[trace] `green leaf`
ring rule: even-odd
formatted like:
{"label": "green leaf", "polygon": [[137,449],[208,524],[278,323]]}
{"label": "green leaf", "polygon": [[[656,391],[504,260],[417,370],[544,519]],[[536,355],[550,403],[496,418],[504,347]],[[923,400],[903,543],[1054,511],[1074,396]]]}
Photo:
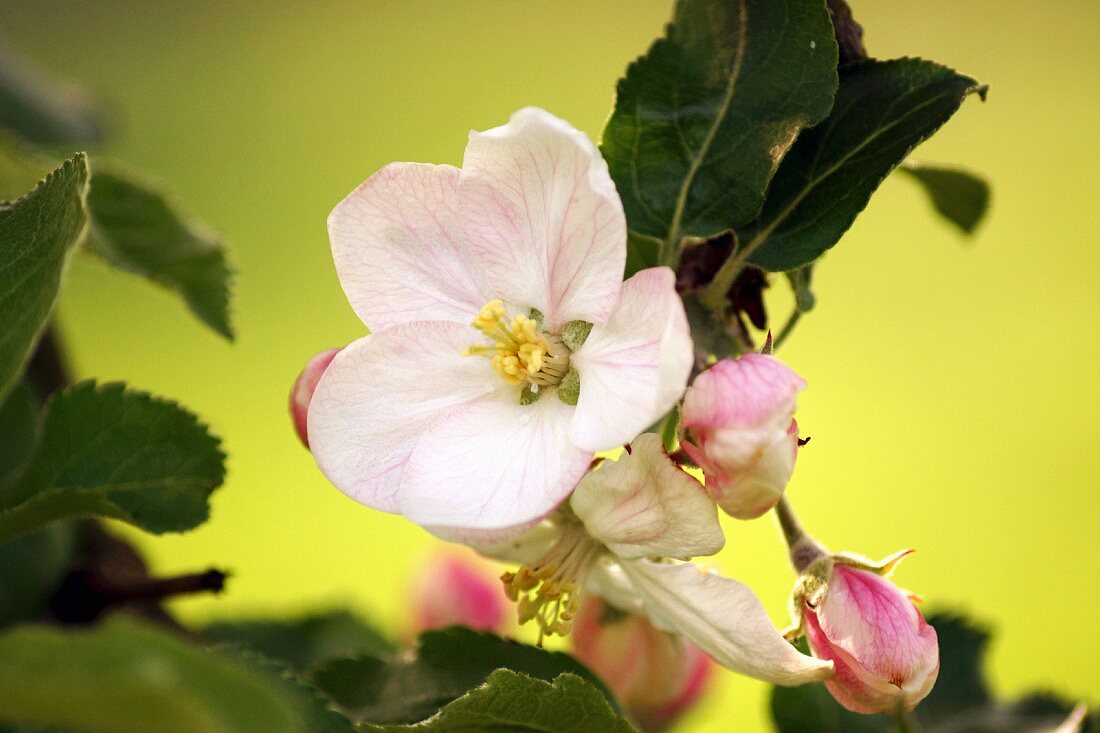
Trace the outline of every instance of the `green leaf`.
{"label": "green leaf", "polygon": [[89,243],[92,250],[116,267],[142,276],[179,294],[198,318],[227,339],[233,338],[229,317],[229,305],[231,273],[223,246],[217,237],[179,214],[159,191],[119,172],[97,166],[89,187],[88,198],[92,236]]}
{"label": "green leaf", "polygon": [[770,698],[770,707],[776,733],[885,733],[891,730],[891,719],[883,715],[868,715],[850,712],[839,705],[820,682],[796,687],[773,687]]}
{"label": "green leaf", "polygon": [[864,207],[882,180],[909,155],[914,147],[931,135],[954,114],[966,97],[974,92],[984,96],[985,88],[971,78],[935,63],[918,59],[886,61],[869,60],[843,69],[834,108],[826,121],[803,133],[784,159],[769,188],[767,200],[757,224],[740,233],[748,261],[770,271],[789,271],[813,262],[838,241]]}
{"label": "green leaf", "polygon": [[224,478],[224,456],[218,442],[192,414],[172,402],[125,389],[124,385],[84,382],[54,396],[44,411],[34,452],[23,466],[0,486],[0,540],[7,539],[59,520],[85,515],[97,515],[119,519],[154,533],[188,530],[204,522],[209,513],[208,497]]}
{"label": "green leaf", "polygon": [[973,234],[987,212],[991,195],[989,184],[983,179],[961,168],[925,164],[908,161],[898,169],[901,173],[912,178],[920,184],[938,213],[961,230],[965,234]]}
{"label": "green leaf", "polygon": [[71,727],[75,729],[121,733],[314,733],[317,713],[266,672],[257,671],[246,664],[189,644],[169,632],[117,617],[90,630],[68,631],[45,627],[21,627],[0,635],[0,720],[11,723]]}
{"label": "green leaf", "polygon": [[667,248],[676,249],[682,236],[707,237],[752,220],[759,212],[769,180],[799,131],[827,116],[837,85],[837,48],[824,3],[819,0],[679,0],[665,38],[657,40],[645,55],[634,62],[618,85],[615,108],[604,131],[601,146],[622,199],[631,231],[665,241]]}
{"label": "green leaf", "polygon": [[917,709],[920,718],[927,722],[944,719],[973,707],[984,706],[994,701],[984,676],[983,666],[991,634],[960,615],[940,613],[929,617],[928,621],[936,628],[940,649],[941,669],[933,690]]}
{"label": "green leaf", "polygon": [[60,584],[62,579],[69,570],[74,553],[74,533],[71,524],[63,523],[49,526],[0,545],[0,627],[39,616],[44,609],[47,601]]}
{"label": "green leaf", "polygon": [[18,198],[35,187],[56,165],[29,148],[25,143],[5,134],[0,134],[0,199],[9,200]]}
{"label": "green leaf", "polygon": [[445,630],[428,632],[420,636],[415,656],[386,659],[364,656],[351,659],[333,660],[314,671],[310,681],[324,692],[355,720],[377,723],[411,723],[424,719],[448,703],[481,684],[494,669],[506,668],[548,681],[563,673],[569,673],[586,679],[609,700],[615,699],[591,672],[567,654],[548,651],[461,627],[453,627]]}
{"label": "green leaf", "polygon": [[57,81],[20,59],[4,41],[0,38],[0,126],[35,144],[62,147],[79,146],[101,142],[103,135],[102,121],[88,94],[74,85]]}
{"label": "green leaf", "polygon": [[0,399],[4,398],[18,377],[52,309],[59,290],[62,273],[69,254],[84,228],[86,220],[84,202],[88,174],[85,155],[79,154],[53,171],[30,192],[18,200],[0,203],[0,323],[4,324],[0,332]]}
{"label": "green leaf", "polygon": [[636,733],[636,729],[624,718],[613,710],[598,689],[579,676],[565,673],[548,682],[506,669],[491,672],[485,683],[451,703],[427,720],[415,725],[364,725],[359,728],[365,733],[395,733],[412,730],[425,733],[482,733],[486,731],[554,733]]}
{"label": "green leaf", "polygon": [[384,656],[397,652],[397,647],[379,632],[348,611],[330,611],[288,621],[262,620],[228,621],[212,623],[200,631],[203,636],[213,642],[237,644],[257,652],[267,658],[281,661],[300,671],[306,671],[327,660],[365,654]]}
{"label": "green leaf", "polygon": [[11,390],[7,398],[0,406],[0,483],[27,459],[31,453],[35,444],[38,415],[38,406],[32,391],[25,383],[19,383]]}

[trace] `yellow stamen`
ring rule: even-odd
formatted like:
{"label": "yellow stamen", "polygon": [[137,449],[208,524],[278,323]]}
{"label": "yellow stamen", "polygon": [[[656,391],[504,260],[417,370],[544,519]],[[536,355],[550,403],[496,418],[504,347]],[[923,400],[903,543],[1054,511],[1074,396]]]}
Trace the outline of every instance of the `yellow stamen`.
{"label": "yellow stamen", "polygon": [[521,314],[510,318],[501,300],[492,300],[483,307],[472,322],[472,326],[483,334],[493,345],[473,345],[464,350],[464,355],[477,355],[489,358],[493,370],[508,384],[518,385],[526,382],[534,385],[549,386],[558,384],[567,370],[569,362],[569,351],[557,336],[541,333],[535,319]]}

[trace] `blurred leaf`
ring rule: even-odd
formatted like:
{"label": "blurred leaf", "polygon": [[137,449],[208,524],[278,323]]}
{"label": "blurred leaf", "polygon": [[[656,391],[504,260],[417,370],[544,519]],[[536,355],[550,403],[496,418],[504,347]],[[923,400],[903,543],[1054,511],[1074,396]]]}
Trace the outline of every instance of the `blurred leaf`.
{"label": "blurred leaf", "polygon": [[5,396],[18,377],[51,311],[59,289],[61,277],[68,255],[84,228],[86,218],[84,204],[88,173],[84,154],[77,155],[53,171],[30,192],[18,200],[0,203],[0,323],[4,324],[0,334],[0,400]]}
{"label": "blurred leaf", "polygon": [[837,50],[829,17],[821,0],[679,0],[665,38],[658,39],[644,56],[633,62],[618,85],[615,108],[604,131],[601,146],[622,199],[630,228],[638,233],[677,243],[682,235],[707,237],[752,220],[759,211],[769,179],[800,130],[827,116],[837,84]]}
{"label": "blurred leaf", "polygon": [[984,96],[985,88],[970,78],[941,65],[918,59],[904,59],[889,61],[871,60],[843,68],[833,111],[825,121],[801,135],[776,172],[757,224],[740,234],[751,262],[770,271],[787,271],[812,263],[842,237],[883,179],[906,158],[915,146],[931,135],[954,114],[965,98],[974,92]]}
{"label": "blurred leaf", "polygon": [[216,652],[219,657],[231,659],[261,677],[279,691],[283,697],[292,702],[297,712],[298,722],[296,729],[306,733],[356,733],[353,724],[333,707],[330,701],[321,694],[319,690],[298,678],[292,669],[281,663],[247,651],[222,649]]}
{"label": "blurred leaf", "polygon": [[70,566],[74,552],[74,540],[73,527],[67,523],[59,523],[22,536],[0,545],[0,627],[37,617],[44,609],[47,601],[57,588]]}
{"label": "blurred leaf", "polygon": [[587,680],[609,700],[615,699],[599,680],[581,664],[565,653],[551,652],[462,627],[453,627],[445,630],[427,632],[419,638],[416,655],[387,660],[367,656],[331,661],[316,669],[310,676],[311,681],[356,720],[377,723],[412,723],[426,718],[443,706],[481,684],[494,669],[506,668],[548,681],[563,673],[571,673]]}
{"label": "blurred leaf", "polygon": [[0,134],[0,200],[9,200],[18,198],[34,188],[56,164],[32,150],[25,144],[6,134]]}
{"label": "blurred leaf", "polygon": [[90,248],[118,268],[141,275],[180,294],[197,317],[228,340],[233,338],[228,313],[231,275],[223,246],[216,236],[181,216],[159,191],[111,169],[97,166],[90,183],[88,197],[92,236],[89,241]]}
{"label": "blurred leaf", "polygon": [[196,647],[165,631],[116,617],[90,630],[70,631],[44,627],[21,627],[0,635],[0,720],[13,723],[68,727],[112,733],[256,733],[338,733],[339,727],[318,728],[316,702],[288,692],[288,680],[275,679],[270,671]]}
{"label": "blurred leaf", "polygon": [[154,533],[188,530],[202,523],[209,514],[208,497],[224,478],[224,456],[215,437],[190,413],[174,403],[141,392],[125,390],[124,385],[83,382],[52,397],[44,412],[33,456],[0,486],[0,539],[8,539],[55,521],[85,515],[98,515],[119,519]]}
{"label": "blurred leaf", "polygon": [[10,473],[27,459],[34,447],[38,417],[38,406],[31,389],[25,384],[19,383],[13,388],[0,406],[0,485]]}
{"label": "blurred leaf", "polygon": [[[1072,710],[1071,704],[1050,695],[1032,695],[1012,704],[999,703],[991,695],[983,672],[984,654],[990,638],[988,633],[963,617],[955,614],[935,614],[928,617],[929,623],[936,629],[940,647],[941,670],[930,695],[912,712],[920,732],[927,733],[1035,733],[1054,730]],[[771,709],[776,731],[780,733],[882,733],[897,730],[891,716],[855,714],[843,709],[820,683],[791,688],[774,687],[771,696]],[[1091,717],[1089,725],[1097,725]],[[805,639],[800,642],[805,651]]]}
{"label": "blurred leaf", "polygon": [[559,675],[550,682],[500,668],[489,675],[485,683],[449,704],[429,719],[414,725],[363,725],[358,729],[366,733],[396,733],[409,730],[427,733],[478,733],[486,731],[556,733],[636,733],[636,729],[624,718],[613,710],[599,690],[581,677],[566,673]]}
{"label": "blurred leaf", "polygon": [[4,40],[0,38],[0,126],[35,144],[59,147],[83,146],[100,142],[103,136],[102,121],[88,94],[75,85],[58,81],[20,59]]}
{"label": "blurred leaf", "polygon": [[347,611],[331,611],[289,621],[255,620],[214,622],[200,631],[202,635],[213,642],[237,644],[257,652],[267,658],[281,661],[300,671],[306,671],[329,659],[351,657],[362,654],[386,656],[397,651],[397,647],[379,632]]}
{"label": "blurred leaf", "polygon": [[946,219],[955,225],[965,234],[972,234],[987,212],[991,195],[989,184],[983,179],[963,169],[908,161],[898,169],[920,183],[935,209]]}

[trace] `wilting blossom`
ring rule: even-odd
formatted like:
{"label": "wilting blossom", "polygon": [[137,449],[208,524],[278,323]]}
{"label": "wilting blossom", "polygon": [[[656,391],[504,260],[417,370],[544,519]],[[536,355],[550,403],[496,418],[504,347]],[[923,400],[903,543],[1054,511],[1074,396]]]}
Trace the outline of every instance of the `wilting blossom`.
{"label": "wilting blossom", "polygon": [[670,268],[645,269],[622,283],[626,249],[626,226],[621,202],[598,150],[584,135],[545,111],[528,107],[516,113],[507,125],[470,136],[461,168],[396,162],[378,171],[339,204],[328,219],[337,275],[354,310],[373,332],[342,350],[325,373],[309,409],[310,446],[321,469],[339,490],[372,508],[398,513],[440,534],[510,528],[538,521],[566,498],[587,469],[594,453],[624,444],[661,417],[681,398],[691,368],[692,352],[687,322]]}
{"label": "wilting blossom", "polygon": [[665,730],[697,703],[705,692],[715,665],[696,645],[684,638],[657,629],[647,617],[615,610],[595,596],[584,599],[571,636],[573,654],[601,677],[634,720],[648,733]]}
{"label": "wilting blossom", "polygon": [[307,425],[308,408],[321,377],[340,350],[336,349],[331,349],[319,353],[310,359],[293,384],[289,397],[289,410],[296,433],[301,442],[308,448],[309,444]]}
{"label": "wilting blossom", "polygon": [[722,360],[698,376],[685,395],[682,413],[682,425],[685,431],[683,450],[704,471],[707,491],[727,514],[742,519],[756,518],[771,509],[780,499],[793,471],[798,447],[797,425],[794,419],[797,393],[807,386],[803,379],[777,359],[769,355],[751,353],[739,358]]}
{"label": "wilting blossom", "polygon": [[438,550],[428,557],[416,574],[410,591],[411,611],[411,636],[427,630],[459,625],[481,630],[503,632],[508,625],[507,612],[507,600],[502,591],[498,575],[483,561],[471,553],[454,548]]}
{"label": "wilting blossom", "polygon": [[699,484],[668,457],[657,435],[643,434],[634,441],[631,451],[616,461],[607,461],[580,482],[567,505],[519,538],[477,549],[490,557],[523,565],[516,572],[504,574],[507,593],[517,602],[520,622],[536,622],[542,634],[569,634],[585,594],[599,595],[619,609],[644,615],[660,630],[685,636],[721,664],[734,670],[779,684],[791,685],[822,679],[831,673],[831,664],[802,655],[776,630],[758,599],[745,585],[678,560],[717,553],[725,543],[714,504]]}
{"label": "wilting blossom", "polygon": [[900,554],[882,566],[859,565],[842,557],[826,559],[808,571],[812,581],[795,597],[809,645],[814,656],[834,662],[836,674],[824,684],[837,701],[847,709],[860,713],[890,712],[900,708],[911,709],[931,691],[939,671],[939,655],[936,631],[923,618],[910,595],[900,589],[883,574],[901,558]]}

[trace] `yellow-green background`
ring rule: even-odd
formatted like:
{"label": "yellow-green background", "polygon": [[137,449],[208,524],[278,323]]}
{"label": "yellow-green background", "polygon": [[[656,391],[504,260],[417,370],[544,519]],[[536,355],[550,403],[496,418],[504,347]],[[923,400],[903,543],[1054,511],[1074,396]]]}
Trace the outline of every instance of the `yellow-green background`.
{"label": "yellow-green background", "polygon": [[[327,485],[292,435],[285,411],[286,393],[300,366],[316,351],[352,340],[364,331],[345,303],[330,262],[324,224],[329,208],[375,169],[392,160],[459,163],[467,131],[498,125],[521,105],[541,105],[596,136],[610,107],[615,79],[662,29],[671,0],[224,2],[4,0],[0,23],[17,48],[57,74],[79,80],[112,102],[119,129],[105,151],[163,180],[190,211],[225,233],[240,271],[235,302],[238,341],[229,346],[198,325],[175,299],[133,278],[81,260],[71,270],[59,315],[80,375],[116,379],[179,399],[208,419],[231,453],[229,483],[214,496],[212,522],[189,535],[140,540],[160,572],[220,565],[235,573],[225,596],[177,604],[186,618],[201,619],[241,612],[284,612],[345,601],[396,628],[408,573],[432,540],[407,522],[357,506]],[[869,47],[877,56],[921,55],[954,66],[993,86],[988,103],[970,102],[918,156],[923,159],[967,164],[987,175],[995,187],[991,218],[975,241],[964,241],[932,215],[913,182],[891,178],[816,275],[820,309],[806,319],[782,355],[809,381],[797,418],[813,442],[802,454],[789,494],[811,529],[830,546],[879,556],[910,545],[920,551],[898,571],[899,582],[925,595],[928,607],[959,607],[990,621],[999,635],[991,657],[994,682],[1007,695],[1046,685],[1098,701],[1098,469],[1100,186],[1095,128],[1100,114],[1100,5],[1094,0],[1007,3],[1000,0],[856,0]],[[791,576],[770,518],[750,523],[731,522],[721,565],[756,589],[780,623]],[[765,686],[724,673],[718,691],[684,729],[695,731],[765,730]]]}

